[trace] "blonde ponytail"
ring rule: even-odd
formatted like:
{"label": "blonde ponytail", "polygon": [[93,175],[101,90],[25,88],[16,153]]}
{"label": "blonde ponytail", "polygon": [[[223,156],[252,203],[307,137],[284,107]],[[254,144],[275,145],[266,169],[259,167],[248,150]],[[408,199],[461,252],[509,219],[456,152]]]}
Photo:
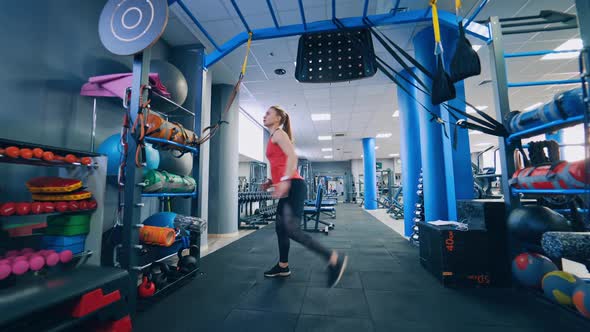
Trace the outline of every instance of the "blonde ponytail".
{"label": "blonde ponytail", "polygon": [[290,118],[287,112],[278,106],[271,106],[276,112],[279,117],[281,118],[280,123],[284,132],[288,135],[289,139],[293,142],[292,128],[291,127]]}

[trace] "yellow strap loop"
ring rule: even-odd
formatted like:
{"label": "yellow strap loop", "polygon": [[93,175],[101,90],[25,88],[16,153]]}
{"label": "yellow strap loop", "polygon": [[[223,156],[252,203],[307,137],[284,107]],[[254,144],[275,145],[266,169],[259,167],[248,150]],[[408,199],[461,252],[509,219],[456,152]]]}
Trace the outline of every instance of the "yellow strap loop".
{"label": "yellow strap loop", "polygon": [[440,43],[441,41],[440,29],[438,16],[437,5],[436,6],[437,0],[431,0],[430,4],[432,7],[432,19],[433,23],[434,31],[435,42]]}
{"label": "yellow strap loop", "polygon": [[249,32],[249,37],[248,37],[246,54],[244,60],[242,67],[241,74],[241,76],[244,76],[246,71],[247,63],[252,40],[252,36],[253,36],[252,32]]}
{"label": "yellow strap loop", "polygon": [[462,6],[462,1],[460,0],[455,0],[455,6],[456,10],[459,10]]}

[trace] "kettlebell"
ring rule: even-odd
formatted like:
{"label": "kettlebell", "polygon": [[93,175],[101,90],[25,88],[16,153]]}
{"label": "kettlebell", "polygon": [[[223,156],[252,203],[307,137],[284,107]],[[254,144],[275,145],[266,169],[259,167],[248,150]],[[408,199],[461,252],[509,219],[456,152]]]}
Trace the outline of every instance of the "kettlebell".
{"label": "kettlebell", "polygon": [[152,280],[155,286],[156,290],[160,290],[166,285],[168,281],[168,277],[170,273],[170,270],[167,264],[160,262],[153,262],[150,267],[150,273],[152,277]]}
{"label": "kettlebell", "polygon": [[150,281],[149,277],[144,275],[142,281],[142,282],[138,287],[138,293],[140,297],[144,298],[153,296],[156,290],[156,288],[154,282]]}
{"label": "kettlebell", "polygon": [[197,255],[199,255],[199,247],[196,245],[191,245],[189,249],[189,255],[182,255],[182,248],[178,253],[179,260],[178,263],[178,271],[181,273],[186,274],[191,272],[197,268],[198,264],[198,260]]}

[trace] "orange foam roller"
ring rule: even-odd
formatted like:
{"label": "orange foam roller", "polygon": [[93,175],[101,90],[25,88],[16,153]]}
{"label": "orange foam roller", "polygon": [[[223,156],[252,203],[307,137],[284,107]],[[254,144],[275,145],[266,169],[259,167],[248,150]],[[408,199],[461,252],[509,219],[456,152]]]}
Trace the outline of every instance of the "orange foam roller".
{"label": "orange foam roller", "polygon": [[169,247],[174,243],[175,237],[175,233],[174,229],[165,227],[147,226],[143,226],[140,230],[140,239],[143,243]]}

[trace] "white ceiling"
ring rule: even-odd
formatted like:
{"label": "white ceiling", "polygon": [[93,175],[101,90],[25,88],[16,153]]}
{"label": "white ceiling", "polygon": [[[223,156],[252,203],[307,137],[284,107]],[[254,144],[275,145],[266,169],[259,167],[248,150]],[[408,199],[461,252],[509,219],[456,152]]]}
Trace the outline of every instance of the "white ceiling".
{"label": "white ceiling", "polygon": [[[311,160],[323,160],[329,153],[321,152],[321,148],[332,147],[334,160],[358,159],[362,153],[361,137],[372,137],[381,132],[394,133],[391,138],[377,140],[377,158],[386,158],[393,153],[399,153],[399,119],[391,116],[397,108],[396,87],[381,72],[368,79],[332,84],[299,84],[294,77],[295,63],[299,36],[253,42],[246,74],[240,95],[240,106],[259,120],[269,105],[282,105],[291,114],[298,154]],[[184,0],[192,12],[219,45],[245,30],[229,0]],[[508,59],[509,80],[514,82],[540,80],[567,79],[577,76],[577,60],[539,61],[540,57]],[[492,2],[478,15],[477,20],[487,19],[491,15],[505,17],[536,15],[544,8],[575,14],[574,0],[497,0]],[[506,52],[553,49],[568,39],[578,37],[578,30],[561,31],[504,36]],[[495,116],[492,85],[479,86],[480,82],[490,79],[490,61],[486,46],[479,51],[483,68],[482,75],[466,80],[466,97],[472,104],[489,106],[486,112]],[[194,43],[196,37],[210,47],[202,35],[182,13],[172,10],[178,15],[172,15],[164,38],[173,45]],[[510,89],[511,109],[518,110],[540,101],[548,101],[556,92],[571,88],[564,85]],[[251,29],[272,27],[273,23],[265,0],[236,0]],[[244,45],[237,49],[211,68],[215,83],[230,83],[237,79],[245,51]],[[392,39],[412,54],[412,37],[426,25],[407,24],[380,28]],[[279,24],[284,25],[302,23],[297,0],[272,0]],[[331,0],[304,0],[306,22],[331,19]],[[364,0],[337,0],[337,17],[362,16]],[[392,8],[395,0],[371,0],[369,4],[368,14],[387,13]],[[484,135],[470,135],[472,151],[482,150],[481,143],[496,143],[497,139]],[[427,8],[429,0],[402,0],[399,6],[414,9]],[[331,113],[331,120],[319,122],[311,121],[311,113]],[[318,141],[317,136],[344,133],[345,137],[337,137],[330,141]],[[478,0],[464,0],[464,10],[469,11]],[[451,11],[454,1],[445,1],[440,8]],[[382,48],[375,46],[378,56],[391,59]],[[286,75],[280,76],[273,73],[276,68],[286,69]],[[481,41],[472,39],[472,43],[482,45]]]}

